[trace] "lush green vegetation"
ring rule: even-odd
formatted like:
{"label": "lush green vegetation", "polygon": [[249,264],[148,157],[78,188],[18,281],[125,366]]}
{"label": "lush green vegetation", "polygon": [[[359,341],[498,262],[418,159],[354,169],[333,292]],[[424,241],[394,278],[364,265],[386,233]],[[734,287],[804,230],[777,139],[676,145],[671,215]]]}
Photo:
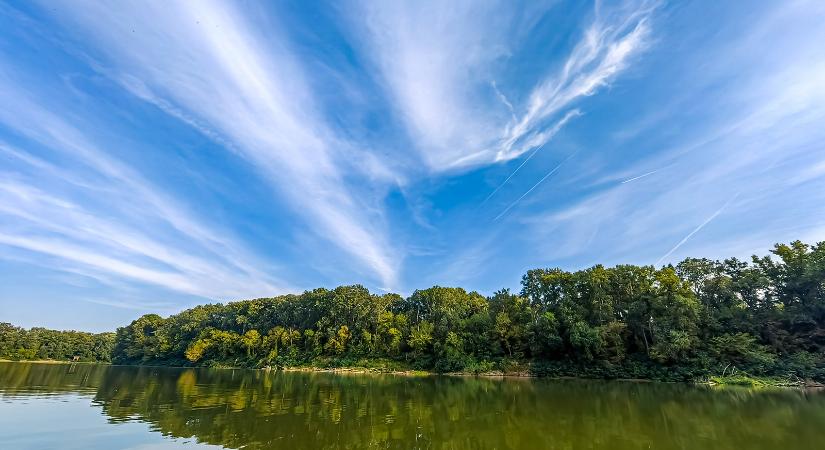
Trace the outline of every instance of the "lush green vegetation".
{"label": "lush green vegetation", "polygon": [[0,359],[23,360],[72,360],[106,362],[111,360],[115,339],[115,333],[104,333],[96,334],[74,331],[59,331],[42,328],[32,328],[28,330],[14,326],[8,323],[0,323]]}
{"label": "lush green vegetation", "polygon": [[396,294],[377,295],[360,286],[343,286],[332,290],[318,289],[299,294],[196,307],[165,319],[151,313],[118,330],[113,361],[130,364],[150,364],[258,367],[267,366],[353,366],[420,369],[441,372],[523,372],[537,375],[688,380],[739,375],[825,380],[825,242],[812,246],[797,242],[775,246],[771,256],[753,257],[753,261],[692,259],[662,268],[622,265],[610,268],[599,266],[575,272],[552,269],[533,269],[523,276],[521,293],[502,290],[489,297],[459,288],[437,287],[416,291],[406,299]]}

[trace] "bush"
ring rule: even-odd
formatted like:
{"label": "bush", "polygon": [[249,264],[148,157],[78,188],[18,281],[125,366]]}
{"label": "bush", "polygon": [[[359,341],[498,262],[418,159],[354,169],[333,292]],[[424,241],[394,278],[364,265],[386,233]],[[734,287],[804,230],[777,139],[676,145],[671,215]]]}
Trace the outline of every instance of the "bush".
{"label": "bush", "polygon": [[483,360],[479,361],[475,360],[472,360],[465,366],[464,371],[469,373],[476,374],[482,374],[491,373],[495,371],[497,366],[493,361],[487,360]]}

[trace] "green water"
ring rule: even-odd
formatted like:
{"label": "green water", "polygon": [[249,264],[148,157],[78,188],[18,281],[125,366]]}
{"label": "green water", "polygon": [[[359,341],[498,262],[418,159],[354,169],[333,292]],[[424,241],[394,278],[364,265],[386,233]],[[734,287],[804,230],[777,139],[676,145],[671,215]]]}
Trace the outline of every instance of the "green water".
{"label": "green water", "polygon": [[283,373],[242,370],[229,370],[116,367],[75,364],[0,363],[0,449],[159,449],[174,448],[317,449],[321,448],[550,449],[825,449],[825,393],[790,389],[778,390],[717,389],[707,387],[669,384],[566,380],[544,380]]}

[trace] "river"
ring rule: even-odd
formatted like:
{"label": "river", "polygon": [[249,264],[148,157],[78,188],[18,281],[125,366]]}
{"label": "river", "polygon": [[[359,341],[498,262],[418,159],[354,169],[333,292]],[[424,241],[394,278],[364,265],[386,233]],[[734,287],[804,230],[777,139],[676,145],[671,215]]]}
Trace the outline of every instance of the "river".
{"label": "river", "polygon": [[386,448],[397,449],[692,449],[817,449],[825,443],[825,392],[790,389],[715,388],[680,384],[577,380],[515,379],[279,372],[219,369],[187,369],[70,364],[0,363],[0,449],[127,449],[140,450],[182,448],[307,449]]}

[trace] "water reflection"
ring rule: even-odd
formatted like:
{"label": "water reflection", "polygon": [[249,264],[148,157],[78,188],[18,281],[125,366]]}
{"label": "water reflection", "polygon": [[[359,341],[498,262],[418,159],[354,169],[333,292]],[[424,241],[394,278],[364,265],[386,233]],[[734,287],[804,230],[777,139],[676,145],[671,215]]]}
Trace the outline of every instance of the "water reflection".
{"label": "water reflection", "polygon": [[825,395],[797,390],[758,391],[738,389],[719,390],[683,385],[564,380],[506,380],[469,378],[336,375],[317,373],[284,373],[241,370],[212,370],[0,363],[0,393],[5,401],[71,393],[88,394],[112,424],[136,421],[148,423],[151,429],[166,436],[235,448],[259,449],[272,448],[427,448],[450,449],[492,448],[603,449],[736,449],[817,448],[825,427]]}

